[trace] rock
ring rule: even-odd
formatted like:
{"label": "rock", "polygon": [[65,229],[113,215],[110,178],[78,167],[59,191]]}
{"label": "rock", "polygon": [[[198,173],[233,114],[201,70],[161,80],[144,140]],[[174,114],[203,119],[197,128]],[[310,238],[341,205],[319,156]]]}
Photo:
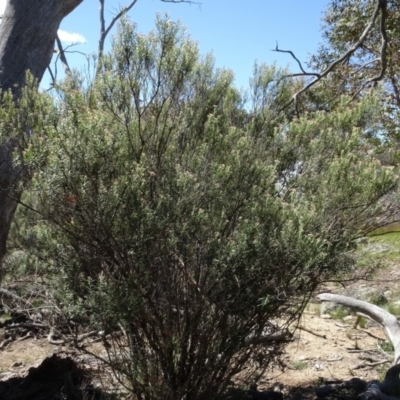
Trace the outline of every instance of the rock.
{"label": "rock", "polygon": [[316,362],[313,367],[315,370],[320,371],[324,370],[324,364],[320,362]]}
{"label": "rock", "polygon": [[327,314],[322,314],[320,317],[323,319],[332,319],[331,315]]}

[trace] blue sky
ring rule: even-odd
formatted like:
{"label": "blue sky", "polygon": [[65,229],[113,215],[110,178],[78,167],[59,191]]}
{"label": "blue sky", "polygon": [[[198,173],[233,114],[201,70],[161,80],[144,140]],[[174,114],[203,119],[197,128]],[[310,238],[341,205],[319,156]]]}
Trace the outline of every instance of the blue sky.
{"label": "blue sky", "polygon": [[[235,72],[237,87],[246,87],[255,61],[271,64],[276,61],[278,65],[285,66],[289,64],[292,71],[297,71],[297,64],[286,54],[271,52],[278,42],[280,48],[293,50],[301,61],[306,61],[309,53],[315,52],[321,39],[320,27],[322,14],[329,0],[201,0],[201,6],[196,5],[164,3],[159,0],[137,0],[137,4],[132,9],[129,14],[132,20],[137,22],[139,32],[146,33],[153,28],[156,12],[169,12],[171,19],[176,20],[181,19],[192,38],[198,42],[202,54],[213,52],[217,66],[229,68]],[[99,34],[98,0],[84,0],[62,23],[60,27],[62,31],[60,35],[66,45],[72,41],[84,41],[86,42],[71,49],[88,54],[96,52]],[[120,6],[129,4],[129,0],[106,0],[106,16],[109,22]],[[79,54],[71,54],[68,58],[71,66],[78,68],[86,63],[85,57]],[[0,0],[0,13],[2,8],[6,0]],[[59,65],[58,70],[63,69]]]}

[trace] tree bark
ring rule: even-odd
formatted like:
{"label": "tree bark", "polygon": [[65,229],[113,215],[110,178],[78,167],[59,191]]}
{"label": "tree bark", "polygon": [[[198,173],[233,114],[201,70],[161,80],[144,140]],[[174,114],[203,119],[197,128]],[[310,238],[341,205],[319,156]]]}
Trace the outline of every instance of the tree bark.
{"label": "tree bark", "polygon": [[[8,0],[0,27],[0,90],[11,90],[16,101],[20,97],[21,89],[25,83],[26,72],[29,70],[39,83],[51,60],[54,49],[54,44],[58,29],[62,19],[78,6],[84,0]],[[2,138],[3,142],[0,146],[0,267],[6,251],[6,243],[12,219],[22,192],[17,186],[21,180],[23,175],[21,167],[13,165],[13,152],[18,144],[17,138]]]}

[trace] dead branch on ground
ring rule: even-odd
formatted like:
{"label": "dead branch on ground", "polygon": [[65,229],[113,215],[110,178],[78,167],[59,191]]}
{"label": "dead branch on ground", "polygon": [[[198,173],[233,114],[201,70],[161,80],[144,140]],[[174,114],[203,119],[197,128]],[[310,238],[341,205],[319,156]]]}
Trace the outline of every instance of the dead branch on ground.
{"label": "dead branch on ground", "polygon": [[318,300],[325,301],[334,302],[359,313],[380,324],[384,332],[394,347],[394,365],[387,372],[383,382],[379,382],[375,380],[368,383],[366,389],[357,399],[364,400],[398,400],[400,397],[400,333],[400,324],[396,317],[391,314],[387,311],[373,304],[364,301],[341,295],[324,293],[317,296]]}

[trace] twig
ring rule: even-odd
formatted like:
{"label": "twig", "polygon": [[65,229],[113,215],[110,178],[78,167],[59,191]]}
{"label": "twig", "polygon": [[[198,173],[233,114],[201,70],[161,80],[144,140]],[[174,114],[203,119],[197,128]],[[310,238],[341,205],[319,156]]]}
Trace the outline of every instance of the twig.
{"label": "twig", "polygon": [[337,357],[329,358],[325,361],[329,362],[333,362],[340,361],[344,358],[340,356]]}
{"label": "twig", "polygon": [[351,371],[362,368],[366,366],[366,363],[365,362],[361,362],[356,364],[350,365],[348,365],[348,366]]}
{"label": "twig", "polygon": [[348,328],[352,326],[348,324],[343,324],[335,322],[334,324],[337,326],[341,328]]}
{"label": "twig", "polygon": [[123,324],[119,323],[118,324],[126,339],[128,339],[128,337],[125,330],[122,325]]}
{"label": "twig", "polygon": [[382,361],[372,362],[362,362],[348,367],[352,370],[354,370],[366,367],[373,367],[384,364],[385,364],[391,361],[389,360],[380,360]]}
{"label": "twig", "polygon": [[322,334],[320,334],[311,330],[311,329],[306,328],[303,326],[299,325],[295,328],[302,330],[311,334],[318,337],[325,339],[327,339],[327,336]]}
{"label": "twig", "polygon": [[301,74],[291,74],[284,77],[303,76],[313,76],[320,77],[320,74],[318,73],[310,72],[306,72],[303,67],[301,62],[300,61],[295,55],[292,51],[279,49],[278,44],[277,42],[275,49],[271,50],[272,51],[286,53],[288,53],[295,59],[299,66],[302,72]]}
{"label": "twig", "polygon": [[382,338],[373,334],[372,333],[367,331],[366,329],[362,329],[362,331],[371,337],[375,339],[381,340],[384,341],[385,339],[386,338]]}
{"label": "twig", "polygon": [[19,328],[48,328],[48,326],[40,323],[19,323],[17,324],[12,324],[5,327],[5,330],[7,330]]}
{"label": "twig", "polygon": [[376,349],[347,349],[348,353],[357,353],[372,352],[376,352]]}
{"label": "twig", "polygon": [[0,288],[0,295],[2,295],[1,297],[5,296],[11,298],[20,302],[24,304],[29,307],[32,307],[32,305],[29,301],[25,300],[13,292],[8,290],[4,288]]}
{"label": "twig", "polygon": [[65,54],[59,35],[58,36],[57,34],[56,39],[58,50],[58,54],[63,65],[65,73],[67,76],[71,76],[71,71],[66,57]]}
{"label": "twig", "polygon": [[16,340],[17,341],[22,341],[27,339],[33,337],[33,335],[32,331],[29,331],[26,335],[21,337]]}
{"label": "twig", "polygon": [[10,338],[3,340],[0,344],[0,349],[6,348],[5,347],[6,345],[10,343],[13,339],[14,338]]}
{"label": "twig", "polygon": [[383,350],[381,346],[380,347],[379,342],[377,342],[377,348],[381,354],[390,359],[393,359],[393,355],[388,354],[387,352]]}
{"label": "twig", "polygon": [[48,342],[55,345],[61,345],[65,343],[65,341],[63,340],[58,340],[54,339],[55,333],[55,329],[53,328],[51,328],[49,333],[47,337]]}
{"label": "twig", "polygon": [[374,357],[366,355],[360,355],[359,358],[364,360],[368,362],[370,366],[380,365],[381,364],[388,362],[390,362],[390,360],[386,360],[378,359]]}
{"label": "twig", "polygon": [[370,363],[366,363],[367,366],[372,367],[379,365],[381,365],[392,361],[389,360],[383,360],[379,361]]}
{"label": "twig", "polygon": [[116,22],[132,8],[137,2],[137,0],[133,0],[128,6],[122,7],[120,11],[113,17],[107,28],[106,27],[104,12],[104,6],[105,0],[99,0],[100,5],[99,9],[100,15],[100,35],[98,51],[98,64],[97,73],[99,73],[101,66],[101,59],[103,55],[105,39]]}

